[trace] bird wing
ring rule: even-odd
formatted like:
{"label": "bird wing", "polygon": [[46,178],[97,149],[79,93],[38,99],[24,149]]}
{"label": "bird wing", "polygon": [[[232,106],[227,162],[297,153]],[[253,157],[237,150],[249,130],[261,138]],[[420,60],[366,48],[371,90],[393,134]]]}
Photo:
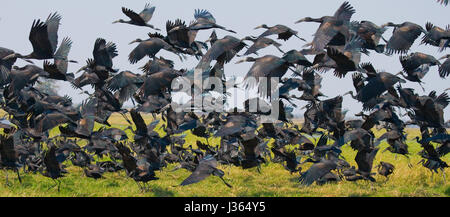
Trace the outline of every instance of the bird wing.
{"label": "bird wing", "polygon": [[206,20],[207,22],[212,23],[216,23],[216,21],[212,14],[208,11],[203,9],[196,9],[194,14],[194,18],[198,21]]}
{"label": "bird wing", "polygon": [[317,51],[322,51],[338,32],[334,27],[334,26],[333,22],[329,21],[325,21],[320,25],[318,29],[314,35],[314,38],[312,42],[312,49],[316,50]]}
{"label": "bird wing", "polygon": [[[39,20],[34,20],[33,23],[29,36],[29,39],[32,44],[34,53],[39,54],[40,57],[48,58],[52,58],[54,51],[52,43],[50,41],[47,29],[47,24]],[[56,50],[56,44],[54,47],[55,47]]]}
{"label": "bird wing", "polygon": [[66,123],[68,122],[72,122],[72,120],[66,115],[62,113],[58,112],[52,112],[54,113],[46,114],[42,114],[43,116],[40,120],[39,116],[38,116],[35,121],[36,122],[35,126],[37,126],[38,132],[45,132],[48,130],[52,129],[60,124]]}
{"label": "bird wing", "polygon": [[355,64],[352,59],[347,56],[336,48],[328,47],[327,50],[327,55],[336,62],[337,66],[337,67],[334,73],[337,77],[342,78],[346,75],[347,71],[345,70],[339,70],[339,68],[347,68],[351,66],[355,66]]}
{"label": "bird wing", "polygon": [[440,77],[444,78],[450,75],[450,58],[446,58],[448,59],[443,63],[441,65],[439,68],[439,73]]}
{"label": "bird wing", "polygon": [[197,183],[205,179],[211,175],[214,171],[215,167],[212,166],[201,161],[200,162],[199,164],[193,173],[183,181],[180,185],[183,186],[191,184]]}
{"label": "bird wing", "polygon": [[68,55],[70,51],[72,44],[72,40],[71,42],[70,38],[66,37],[67,38],[64,38],[56,52],[54,56],[55,65],[59,71],[60,72],[64,74],[67,72],[68,64]]}
{"label": "bird wing", "polygon": [[[135,64],[147,55],[152,56],[156,55],[161,49],[167,46],[171,47],[170,46],[159,38],[154,38],[147,40],[140,43],[139,44],[129,55],[129,60],[131,64]],[[162,43],[158,43],[156,40],[160,39]]]}
{"label": "bird wing", "polygon": [[44,164],[46,167],[48,172],[49,171],[60,171],[60,167],[56,157],[56,146],[51,146],[47,151],[44,157]]}
{"label": "bird wing", "polygon": [[349,2],[344,2],[336,12],[335,11],[334,17],[339,20],[346,21],[348,21],[349,22],[353,14],[355,13],[355,9],[351,6]]}
{"label": "bird wing", "polygon": [[360,171],[364,173],[370,174],[372,169],[374,159],[379,149],[380,148],[374,148],[376,149],[366,150],[360,150],[356,155],[355,160],[358,166],[358,171]]}
{"label": "bird wing", "polygon": [[60,23],[60,21],[62,18],[59,14],[55,12],[54,14],[50,14],[45,23],[47,25],[48,39],[51,45],[53,51],[52,53],[56,50],[58,42],[58,31]]}
{"label": "bird wing", "polygon": [[132,119],[136,126],[136,128],[137,134],[142,135],[147,135],[147,130],[148,132],[147,126],[144,120],[140,114],[140,113],[135,110],[136,109],[131,109],[130,112]]}
{"label": "bird wing", "polygon": [[151,19],[156,8],[153,6],[149,6],[151,5],[147,3],[144,8],[143,11],[141,11],[139,15],[145,23],[148,23]]}
{"label": "bird wing", "polygon": [[404,53],[408,52],[408,51],[414,42],[420,35],[422,32],[422,28],[416,24],[413,24],[409,25],[403,25],[395,29],[392,35],[387,44],[386,51],[388,54],[399,53]]}
{"label": "bird wing", "polygon": [[140,25],[146,25],[146,23],[144,19],[138,14],[132,10],[124,7],[122,7],[122,12],[127,16],[134,22]]}
{"label": "bird wing", "polygon": [[101,66],[109,67],[109,68],[113,66],[112,59],[113,58],[118,55],[115,44],[111,42],[106,43],[106,40],[102,38],[98,38],[95,43],[93,53],[95,64]]}
{"label": "bird wing", "polygon": [[15,162],[17,157],[16,154],[16,152],[14,148],[14,140],[13,136],[7,136],[1,135],[0,154],[1,158],[0,158],[2,162],[6,163],[7,162],[12,163],[10,162]]}
{"label": "bird wing", "polygon": [[337,164],[332,161],[326,160],[312,165],[306,172],[302,174],[299,180],[302,185],[306,185],[308,186],[312,184],[321,177],[337,167]]}

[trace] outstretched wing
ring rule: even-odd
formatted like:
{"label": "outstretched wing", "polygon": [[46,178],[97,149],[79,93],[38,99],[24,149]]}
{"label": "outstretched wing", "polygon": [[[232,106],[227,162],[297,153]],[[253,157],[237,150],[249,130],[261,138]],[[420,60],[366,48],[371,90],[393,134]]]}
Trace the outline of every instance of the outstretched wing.
{"label": "outstretched wing", "polygon": [[154,6],[150,6],[150,5],[148,2],[145,6],[145,7],[141,13],[139,15],[145,23],[148,23],[151,19],[155,10],[155,7]]}

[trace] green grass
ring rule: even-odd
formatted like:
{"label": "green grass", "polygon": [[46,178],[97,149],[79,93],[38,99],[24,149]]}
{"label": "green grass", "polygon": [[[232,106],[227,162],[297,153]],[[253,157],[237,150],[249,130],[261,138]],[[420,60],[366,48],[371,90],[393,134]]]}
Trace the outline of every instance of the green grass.
{"label": "green grass", "polygon": [[[240,197],[373,197],[450,197],[450,184],[443,182],[442,174],[431,176],[431,172],[422,166],[417,164],[421,159],[417,154],[422,148],[413,139],[420,133],[415,129],[408,129],[408,140],[409,150],[411,154],[410,158],[413,168],[408,168],[408,162],[405,157],[400,155],[396,156],[388,151],[382,152],[388,145],[383,142],[374,162],[375,166],[381,161],[391,162],[396,168],[388,181],[380,175],[376,175],[377,182],[372,184],[365,181],[351,182],[344,181],[337,183],[320,186],[314,184],[308,187],[301,186],[297,181],[300,174],[291,174],[278,164],[270,163],[262,166],[260,174],[256,169],[245,170],[232,166],[220,166],[225,172],[225,178],[234,188],[227,188],[218,177],[211,176],[202,182],[182,187],[174,187],[182,182],[191,173],[185,170],[170,171],[176,165],[170,165],[162,171],[157,171],[156,174],[160,179],[149,183],[151,190],[142,194],[135,182],[126,176],[125,172],[115,173],[105,173],[103,179],[95,180],[86,177],[81,168],[72,166],[70,162],[66,162],[68,173],[65,177],[61,178],[61,188],[59,193],[56,188],[48,189],[54,185],[54,181],[39,174],[20,173],[24,183],[20,184],[15,174],[9,170],[8,174],[12,187],[5,186],[5,171],[0,172],[0,196],[5,197],[15,196],[22,197],[113,197]],[[357,166],[354,160],[356,153],[347,144],[343,149],[343,155],[351,165]],[[109,120],[116,127],[124,130],[128,124],[121,116],[115,115]],[[197,138],[189,133],[186,138],[186,147],[191,143],[194,147]],[[216,145],[221,139],[215,138],[209,142]],[[302,164],[303,172],[312,164]],[[58,135],[57,129],[51,131],[51,136]],[[144,116],[147,123],[151,121],[151,116]],[[448,155],[442,159],[449,163],[450,156]],[[450,177],[449,170],[445,169],[446,175]],[[378,136],[383,132],[375,132]],[[131,139],[131,132],[127,131]]]}

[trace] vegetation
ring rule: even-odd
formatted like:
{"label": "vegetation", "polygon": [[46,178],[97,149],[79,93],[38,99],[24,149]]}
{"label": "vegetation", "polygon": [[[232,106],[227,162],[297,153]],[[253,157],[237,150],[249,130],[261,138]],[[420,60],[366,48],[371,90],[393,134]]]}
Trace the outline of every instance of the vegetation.
{"label": "vegetation", "polygon": [[[384,176],[374,175],[378,182],[372,183],[365,181],[349,182],[345,181],[321,186],[314,184],[308,187],[301,186],[297,181],[299,177],[299,173],[291,174],[279,164],[271,163],[263,164],[260,173],[255,169],[245,170],[239,167],[229,166],[218,167],[226,172],[225,179],[234,187],[230,189],[217,177],[212,176],[201,182],[184,187],[178,186],[191,173],[183,169],[171,172],[176,165],[170,165],[162,171],[155,171],[159,180],[148,182],[152,189],[148,192],[142,193],[133,179],[127,177],[124,170],[118,173],[105,173],[103,179],[94,180],[85,176],[82,169],[71,165],[70,161],[64,162],[69,172],[66,176],[60,179],[62,182],[60,192],[51,187],[56,183],[40,174],[25,173],[21,171],[22,185],[12,171],[8,171],[8,177],[12,185],[5,186],[5,171],[0,172],[0,196],[5,197],[51,197],[55,196],[70,197],[339,197],[359,196],[392,197],[445,197],[450,196],[450,183],[445,183],[441,174],[432,174],[429,170],[418,164],[421,159],[417,154],[422,148],[414,139],[419,133],[418,129],[407,129],[410,155],[410,162],[404,156],[392,154],[388,151],[382,152],[389,145],[382,142],[380,151],[377,155],[373,165],[377,165],[381,161],[389,162],[395,165],[395,170],[387,182]],[[354,159],[356,152],[346,145],[342,148],[345,159],[354,166],[356,166]],[[128,126],[125,120],[119,115],[113,115],[110,120],[114,127],[124,129]],[[195,146],[197,139],[205,140],[188,133],[185,146],[191,145]],[[212,144],[218,144],[221,138],[215,138],[208,141]],[[303,171],[307,170],[312,163],[301,164]],[[51,131],[50,137],[59,133],[56,128]],[[144,116],[147,123],[151,122],[152,116]],[[444,161],[449,162],[450,156],[442,157]],[[446,176],[450,177],[449,169],[445,169]],[[376,131],[377,138],[383,131]],[[131,131],[127,130],[128,135],[132,139]],[[412,168],[408,168],[408,162],[412,164]]]}

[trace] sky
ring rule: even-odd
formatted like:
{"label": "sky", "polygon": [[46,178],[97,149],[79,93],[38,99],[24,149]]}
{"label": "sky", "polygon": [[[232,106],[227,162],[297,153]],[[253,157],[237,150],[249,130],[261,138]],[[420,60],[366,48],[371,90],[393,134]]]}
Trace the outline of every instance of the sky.
{"label": "sky", "polygon": [[[223,1],[201,0],[180,1],[168,0],[141,1],[105,0],[88,1],[84,0],[74,1],[46,0],[34,1],[16,0],[14,1],[2,1],[0,9],[0,47],[8,48],[25,55],[32,51],[32,46],[28,39],[29,32],[34,19],[45,20],[50,13],[57,12],[63,16],[58,34],[59,42],[68,35],[74,43],[68,57],[80,63],[69,65],[69,72],[74,72],[85,65],[86,58],[92,58],[92,52],[95,40],[100,37],[117,44],[119,54],[114,60],[114,68],[140,73],[139,68],[147,62],[147,57],[134,65],[128,63],[128,54],[135,48],[136,44],[130,45],[128,43],[138,38],[146,39],[149,32],[155,32],[151,29],[124,24],[111,24],[117,19],[129,19],[122,13],[121,8],[126,7],[139,13],[148,2],[157,8],[150,23],[161,29],[161,33],[165,35],[165,24],[167,20],[183,19],[187,23],[194,19],[194,9],[205,9],[211,11],[218,24],[238,32],[234,34],[220,30],[216,30],[219,38],[229,35],[240,38],[250,35],[257,36],[265,30],[253,30],[257,26],[264,24],[271,26],[278,24],[286,25],[299,32],[299,36],[310,42],[319,25],[318,23],[294,23],[304,17],[318,18],[327,15],[332,15],[344,1],[336,0],[306,1],[302,0],[254,1],[231,0]],[[352,16],[352,20],[368,20],[380,25],[390,22],[401,23],[407,21],[416,23],[424,27],[427,21],[442,28],[450,23],[450,6],[445,7],[434,0],[348,0],[357,12]],[[335,97],[354,89],[350,72],[344,79],[337,79],[331,71],[323,74],[322,91],[328,97]],[[438,76],[438,67],[432,67],[424,79],[425,93],[418,84],[410,82],[402,86],[414,88],[418,94],[425,95],[435,89],[439,95],[445,89],[450,87],[449,78],[443,79]],[[371,52],[370,56],[362,56],[361,62],[370,62],[378,69],[395,74],[402,70],[398,55],[388,56]],[[253,63],[234,64],[241,58],[236,58],[225,66],[225,75],[244,76]],[[75,104],[80,102],[88,96],[79,93],[82,91],[72,89],[68,83],[58,82],[58,94],[71,96]],[[438,48],[420,44],[420,37],[412,47],[411,52],[422,52],[440,58],[450,51],[438,52]],[[182,62],[172,53],[162,51],[157,55],[175,60],[175,68],[194,68],[198,62],[194,57]],[[343,108],[350,110],[346,115],[350,117],[361,111],[361,104],[349,96],[344,96]],[[293,37],[286,42],[278,41],[283,44],[281,48],[285,51],[293,49],[301,50],[305,42]],[[260,56],[270,54],[283,56],[277,49],[270,47],[259,52]],[[206,40],[211,33],[211,29],[198,32],[197,40]],[[445,120],[450,119],[450,105],[445,111]],[[393,29],[389,29],[383,36],[388,39],[391,35]],[[27,62],[18,60],[15,65],[22,66]],[[306,103],[297,101],[299,109]],[[42,61],[33,61],[38,65],[42,66]],[[302,110],[296,109],[296,114],[301,114]],[[309,61],[313,60],[314,56],[308,56]],[[238,97],[244,94],[240,91]]]}

